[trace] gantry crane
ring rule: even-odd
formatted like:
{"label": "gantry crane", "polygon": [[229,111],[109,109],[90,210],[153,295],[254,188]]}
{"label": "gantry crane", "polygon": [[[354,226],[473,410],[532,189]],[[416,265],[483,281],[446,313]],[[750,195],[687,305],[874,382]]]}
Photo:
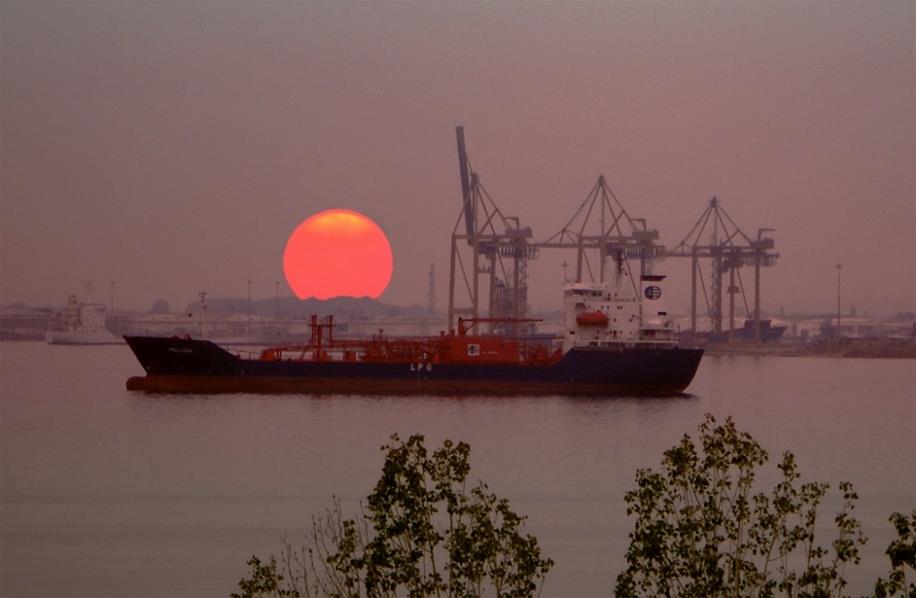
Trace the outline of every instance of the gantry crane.
{"label": "gantry crane", "polygon": [[[629,259],[638,259],[640,264],[639,275],[649,274],[653,260],[664,256],[665,248],[657,242],[658,230],[647,228],[645,219],[631,218],[608,185],[604,175],[600,176],[567,224],[558,232],[542,242],[533,242],[531,228],[521,226],[518,217],[504,215],[483,186],[479,175],[472,169],[467,154],[463,127],[458,126],[456,131],[462,199],[462,208],[451,236],[451,248],[448,316],[450,329],[454,328],[456,315],[481,319],[481,277],[487,277],[488,319],[512,321],[511,333],[517,333],[528,312],[528,261],[536,257],[540,249],[571,249],[576,251],[576,281],[603,282],[607,274],[607,258],[612,258],[617,276],[629,270]],[[463,307],[456,304],[457,275],[459,271],[470,305]],[[634,291],[638,293],[636,276],[631,276]],[[506,326],[490,327],[505,334]]]}
{"label": "gantry crane", "polygon": [[[456,128],[462,200],[462,208],[451,236],[448,318],[449,329],[455,329],[455,316],[467,316],[480,320],[481,276],[487,276],[488,306],[488,318],[492,320],[509,320],[512,334],[518,334],[519,321],[524,320],[528,312],[527,261],[536,257],[537,247],[531,243],[532,233],[530,227],[522,227],[518,217],[504,215],[482,185],[479,175],[472,170],[467,154],[463,127]],[[456,274],[459,270],[471,305],[462,307],[456,304]],[[501,328],[491,322],[491,329]],[[469,257],[462,258],[462,253],[470,253]]]}
{"label": "gantry crane", "polygon": [[[759,228],[755,240],[743,232],[725,211],[717,198],[713,197],[687,236],[666,255],[670,257],[691,258],[691,333],[696,336],[697,304],[697,282],[699,282],[705,298],[714,333],[721,334],[723,317],[722,302],[722,284],[724,276],[728,275],[728,293],[729,341],[735,328],[735,295],[741,293],[748,318],[751,312],[748,305],[740,272],[741,266],[754,266],[754,305],[753,316],[755,340],[760,341],[760,268],[774,266],[780,254],[774,252],[774,240],[763,235],[774,230],[770,228]],[[711,259],[711,282],[709,292],[702,280],[700,259]],[[703,242],[704,234],[710,234],[708,242]]]}
{"label": "gantry crane", "polygon": [[[764,235],[774,229],[758,228],[756,239],[749,238],[732,220],[714,197],[687,236],[671,252],[658,242],[659,231],[647,227],[645,219],[631,217],[610,188],[604,175],[600,175],[573,216],[560,231],[543,241],[535,243],[530,227],[522,227],[518,217],[504,215],[484,188],[478,174],[472,170],[467,154],[463,126],[456,128],[462,200],[462,208],[451,236],[451,246],[448,315],[449,329],[455,329],[455,316],[468,316],[481,321],[481,277],[486,277],[488,320],[512,321],[511,332],[516,335],[528,312],[528,261],[536,257],[540,249],[576,250],[576,281],[604,282],[607,275],[607,258],[612,258],[617,277],[626,271],[638,293],[635,273],[630,273],[630,259],[639,261],[639,277],[650,275],[653,261],[667,257],[691,258],[691,332],[696,335],[698,280],[701,287],[715,332],[722,333],[722,280],[728,275],[729,315],[729,337],[735,328],[735,294],[741,293],[749,318],[750,313],[740,272],[742,266],[754,266],[755,279],[753,319],[756,339],[760,341],[760,268],[775,265],[779,254],[774,252],[774,240]],[[459,307],[456,302],[456,275],[459,271],[470,304]],[[712,260],[710,291],[703,285],[700,259]],[[491,331],[506,333],[505,329],[491,324]],[[702,241],[704,233],[712,236],[707,244]]]}
{"label": "gantry crane", "polygon": [[[647,229],[645,219],[631,217],[608,185],[604,175],[600,175],[586,197],[572,217],[562,229],[544,241],[536,244],[538,249],[576,249],[576,282],[582,282],[586,274],[591,282],[604,282],[607,275],[606,264],[608,256],[613,260],[618,276],[627,266],[629,259],[638,259],[640,264],[639,276],[650,274],[652,261],[664,255],[665,248],[656,242],[659,237],[657,229]],[[631,275],[631,280],[637,293],[636,282]]]}

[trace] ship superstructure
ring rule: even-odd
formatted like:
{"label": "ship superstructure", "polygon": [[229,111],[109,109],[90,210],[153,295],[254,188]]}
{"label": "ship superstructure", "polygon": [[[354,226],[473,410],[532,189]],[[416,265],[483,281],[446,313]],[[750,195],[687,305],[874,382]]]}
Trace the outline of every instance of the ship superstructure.
{"label": "ship superstructure", "polygon": [[564,320],[566,324],[563,339],[564,352],[576,347],[636,348],[640,347],[675,348],[677,344],[672,321],[663,306],[661,284],[665,277],[658,275],[642,275],[641,280],[641,292],[638,296],[629,286],[619,285],[612,289],[603,284],[587,283],[568,283],[564,288]]}
{"label": "ship superstructure", "polygon": [[61,315],[61,319],[53,322],[51,327],[46,333],[46,341],[50,344],[81,345],[123,344],[123,340],[106,329],[106,313],[105,306],[101,304],[81,302],[76,295],[71,295],[68,300],[68,304]]}

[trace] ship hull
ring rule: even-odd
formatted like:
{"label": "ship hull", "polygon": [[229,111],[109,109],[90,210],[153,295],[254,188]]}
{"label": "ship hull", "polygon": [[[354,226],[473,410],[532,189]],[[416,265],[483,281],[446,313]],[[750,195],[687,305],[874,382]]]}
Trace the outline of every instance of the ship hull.
{"label": "ship hull", "polygon": [[208,341],[175,338],[125,337],[146,372],[146,376],[130,378],[126,387],[131,390],[168,393],[304,393],[363,394],[478,394],[482,395],[563,394],[606,396],[627,395],[671,395],[683,392],[694,378],[703,350],[632,348],[615,350],[575,348],[566,353],[558,362],[548,365],[465,363],[356,362],[336,361],[272,361],[240,358]]}

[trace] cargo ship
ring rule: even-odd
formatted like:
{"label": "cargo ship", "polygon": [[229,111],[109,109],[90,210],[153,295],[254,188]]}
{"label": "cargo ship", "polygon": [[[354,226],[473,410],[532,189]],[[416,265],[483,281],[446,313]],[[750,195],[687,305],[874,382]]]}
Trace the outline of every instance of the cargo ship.
{"label": "cargo ship", "polygon": [[659,286],[662,276],[643,276],[641,293],[589,283],[571,283],[564,286],[564,333],[552,343],[490,333],[484,327],[505,329],[525,325],[533,320],[459,319],[457,328],[432,337],[404,338],[386,336],[383,331],[364,339],[335,339],[333,317],[311,319],[311,339],[307,344],[275,346],[249,356],[233,352],[205,339],[128,336],[124,337],[147,374],[127,380],[128,390],[164,393],[288,393],[490,395],[589,395],[593,396],[670,395],[684,392],[694,377],[703,353],[701,349],[679,347],[668,312],[652,307],[661,294]]}

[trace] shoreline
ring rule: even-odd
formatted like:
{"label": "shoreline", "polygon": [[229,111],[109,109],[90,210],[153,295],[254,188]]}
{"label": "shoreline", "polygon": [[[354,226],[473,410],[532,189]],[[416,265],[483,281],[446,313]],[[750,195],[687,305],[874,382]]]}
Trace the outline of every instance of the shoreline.
{"label": "shoreline", "polygon": [[818,341],[813,343],[773,343],[757,344],[751,343],[729,344],[710,344],[703,347],[708,355],[738,355],[796,357],[832,357],[855,358],[900,359],[916,359],[916,339],[847,338],[837,340]]}

